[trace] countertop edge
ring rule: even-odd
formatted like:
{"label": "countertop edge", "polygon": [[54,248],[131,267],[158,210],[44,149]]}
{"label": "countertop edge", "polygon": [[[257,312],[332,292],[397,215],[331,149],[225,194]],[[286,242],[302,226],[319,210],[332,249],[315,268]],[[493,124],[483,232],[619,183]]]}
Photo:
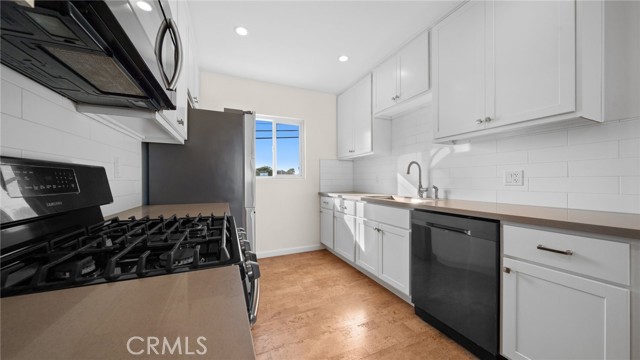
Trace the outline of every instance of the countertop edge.
{"label": "countertop edge", "polygon": [[[412,210],[425,210],[467,216],[480,217],[505,222],[509,222],[581,232],[591,233],[600,235],[640,240],[640,227],[637,228],[603,224],[597,224],[568,219],[557,219],[505,213],[497,210],[491,211],[454,207],[436,203],[435,205],[423,204],[413,204],[390,200],[370,198],[363,196],[358,200],[363,202]],[[606,216],[637,217],[640,225],[640,215],[633,214],[602,212],[586,210],[542,207],[538,206],[480,202],[460,200],[458,201],[481,207],[489,208],[508,207],[517,207],[521,209],[528,209],[532,211],[565,212],[567,217],[573,214],[577,216],[587,214],[594,216]],[[319,196],[336,197],[335,194],[362,194],[353,192],[319,192]]]}

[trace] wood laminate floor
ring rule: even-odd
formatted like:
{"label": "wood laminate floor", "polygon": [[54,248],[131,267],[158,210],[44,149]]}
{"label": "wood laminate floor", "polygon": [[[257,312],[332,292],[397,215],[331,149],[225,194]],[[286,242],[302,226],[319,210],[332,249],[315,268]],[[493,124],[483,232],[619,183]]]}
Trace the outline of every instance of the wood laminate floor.
{"label": "wood laminate floor", "polygon": [[252,330],[258,360],[303,359],[474,359],[473,355],[441,333],[424,322],[414,314],[413,307],[326,250],[277,257],[260,259],[261,279],[261,299],[257,323]]}

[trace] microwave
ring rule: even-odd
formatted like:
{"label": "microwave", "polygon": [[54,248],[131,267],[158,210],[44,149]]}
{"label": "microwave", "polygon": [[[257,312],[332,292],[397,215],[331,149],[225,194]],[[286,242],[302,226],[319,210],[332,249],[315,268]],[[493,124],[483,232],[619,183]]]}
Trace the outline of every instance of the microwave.
{"label": "microwave", "polygon": [[2,64],[81,105],[99,108],[117,108],[155,112],[176,109],[176,87],[181,71],[183,56],[181,38],[176,24],[172,17],[169,4],[164,0],[133,1],[119,0],[97,1],[36,1],[32,7],[23,2],[4,1],[1,8],[2,19],[0,56]]}

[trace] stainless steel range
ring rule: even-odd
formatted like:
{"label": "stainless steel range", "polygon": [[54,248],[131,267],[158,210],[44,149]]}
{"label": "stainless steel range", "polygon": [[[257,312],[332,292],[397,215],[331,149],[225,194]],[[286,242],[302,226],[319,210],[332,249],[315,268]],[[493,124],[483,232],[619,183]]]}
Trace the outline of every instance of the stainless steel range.
{"label": "stainless steel range", "polygon": [[113,201],[104,167],[48,162],[2,157],[0,167],[2,176],[1,239],[1,293],[3,297],[176,273],[225,266],[237,266],[243,280],[247,308],[251,324],[255,323],[259,296],[259,266],[242,229],[237,229],[234,217],[229,215],[197,214],[180,217],[173,215],[155,218],[103,219],[100,206]]}

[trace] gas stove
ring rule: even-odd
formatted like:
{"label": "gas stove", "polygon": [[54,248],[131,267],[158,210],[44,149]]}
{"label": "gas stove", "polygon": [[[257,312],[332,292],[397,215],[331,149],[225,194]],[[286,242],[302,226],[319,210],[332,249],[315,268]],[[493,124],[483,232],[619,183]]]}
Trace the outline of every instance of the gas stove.
{"label": "gas stove", "polygon": [[104,221],[100,206],[113,201],[105,170],[101,167],[4,157],[0,161],[1,184],[0,233],[0,295],[4,297],[121,281],[224,266],[237,266],[241,274],[250,324],[255,323],[259,297],[259,267],[244,230],[236,227],[235,218],[228,214],[200,214],[181,216],[171,215],[167,216],[122,219],[115,217]]}
{"label": "gas stove", "polygon": [[37,243],[23,247],[11,252],[2,254],[1,287],[3,297],[7,296],[136,278],[214,267],[241,264],[242,258],[234,218],[227,216],[200,215],[181,217],[176,216],[122,220],[116,217],[84,228],[48,236]]}

